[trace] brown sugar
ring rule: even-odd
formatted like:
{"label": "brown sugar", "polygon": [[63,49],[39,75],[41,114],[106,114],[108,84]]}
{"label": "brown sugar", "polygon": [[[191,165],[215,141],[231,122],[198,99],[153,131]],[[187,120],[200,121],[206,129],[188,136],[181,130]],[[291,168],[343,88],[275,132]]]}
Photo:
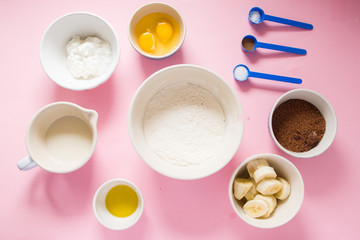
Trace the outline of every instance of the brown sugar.
{"label": "brown sugar", "polygon": [[290,99],[279,105],[274,111],[272,119],[272,124],[273,132],[278,142],[285,148],[294,152],[305,152],[317,146],[323,137],[326,126],[326,122],[320,111],[312,104],[304,100],[298,99]]}
{"label": "brown sugar", "polygon": [[248,38],[244,38],[242,41],[242,45],[244,48],[245,49],[248,51],[252,51],[254,49],[255,45],[254,41],[252,39]]}

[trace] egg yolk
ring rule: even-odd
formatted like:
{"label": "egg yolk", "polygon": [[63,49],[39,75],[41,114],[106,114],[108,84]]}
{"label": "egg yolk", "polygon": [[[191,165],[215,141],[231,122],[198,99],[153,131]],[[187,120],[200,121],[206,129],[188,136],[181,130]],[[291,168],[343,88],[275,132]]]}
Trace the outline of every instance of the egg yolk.
{"label": "egg yolk", "polygon": [[156,27],[156,33],[158,37],[160,40],[165,42],[169,40],[173,35],[173,29],[172,24],[166,21],[159,21]]}
{"label": "egg yolk", "polygon": [[141,34],[138,40],[139,44],[141,48],[142,49],[147,52],[151,52],[155,50],[155,40],[154,35],[148,32],[144,32],[146,33]]}

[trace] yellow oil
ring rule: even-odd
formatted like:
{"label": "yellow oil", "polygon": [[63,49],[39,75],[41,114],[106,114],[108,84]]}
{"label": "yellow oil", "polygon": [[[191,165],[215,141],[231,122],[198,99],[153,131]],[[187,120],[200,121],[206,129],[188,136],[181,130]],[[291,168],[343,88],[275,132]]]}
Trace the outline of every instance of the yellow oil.
{"label": "yellow oil", "polygon": [[[161,13],[152,13],[145,16],[139,21],[135,27],[135,36],[138,41],[140,47],[149,54],[156,56],[159,56],[167,54],[176,48],[180,40],[180,27],[178,23],[174,18],[167,14]],[[153,38],[147,37],[148,41],[144,41],[144,32],[147,35],[152,35]],[[152,44],[152,38],[154,41]],[[153,43],[154,45],[152,48]]]}
{"label": "yellow oil", "polygon": [[122,218],[127,217],[134,213],[138,206],[138,197],[136,193],[131,187],[124,185],[118,185],[110,189],[110,190],[107,194],[105,200],[105,204],[108,211],[114,216]]}

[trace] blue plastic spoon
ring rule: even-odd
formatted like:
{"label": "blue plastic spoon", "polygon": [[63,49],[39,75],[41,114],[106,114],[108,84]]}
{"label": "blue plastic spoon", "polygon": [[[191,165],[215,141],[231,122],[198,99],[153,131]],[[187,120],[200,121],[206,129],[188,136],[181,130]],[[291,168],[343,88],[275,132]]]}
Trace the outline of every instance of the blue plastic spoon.
{"label": "blue plastic spoon", "polygon": [[265,20],[275,22],[292,26],[306,29],[310,30],[313,29],[313,25],[306,23],[301,22],[287,19],[273,16],[265,14],[263,10],[262,9],[258,7],[255,7],[250,10],[248,19],[249,19],[250,22],[254,24],[258,24],[264,21]]}
{"label": "blue plastic spoon", "polygon": [[275,75],[262,73],[255,72],[251,72],[247,66],[242,64],[238,64],[234,69],[233,72],[234,78],[238,81],[244,81],[248,79],[248,77],[252,77],[265,79],[279,81],[284,82],[297,84],[301,84],[302,80],[298,78],[294,78],[282,76]]}
{"label": "blue plastic spoon", "polygon": [[257,40],[254,36],[250,35],[247,35],[243,38],[242,43],[242,49],[247,52],[253,51],[257,48],[262,48],[280,51],[298,54],[305,55],[307,54],[307,51],[304,49],[290,47],[272,44],[267,43],[259,42]]}

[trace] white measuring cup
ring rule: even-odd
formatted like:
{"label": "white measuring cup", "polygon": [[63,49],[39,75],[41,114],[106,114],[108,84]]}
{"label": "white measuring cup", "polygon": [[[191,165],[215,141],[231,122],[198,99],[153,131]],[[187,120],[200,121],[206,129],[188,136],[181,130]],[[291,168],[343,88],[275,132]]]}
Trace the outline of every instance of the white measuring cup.
{"label": "white measuring cup", "polygon": [[97,138],[97,129],[96,127],[98,116],[96,111],[84,108],[69,102],[55,102],[44,107],[37,112],[28,126],[26,134],[26,144],[29,155],[18,162],[17,166],[21,170],[28,170],[38,166],[50,172],[57,173],[66,173],[74,171],[83,166],[91,157],[95,149]]}

